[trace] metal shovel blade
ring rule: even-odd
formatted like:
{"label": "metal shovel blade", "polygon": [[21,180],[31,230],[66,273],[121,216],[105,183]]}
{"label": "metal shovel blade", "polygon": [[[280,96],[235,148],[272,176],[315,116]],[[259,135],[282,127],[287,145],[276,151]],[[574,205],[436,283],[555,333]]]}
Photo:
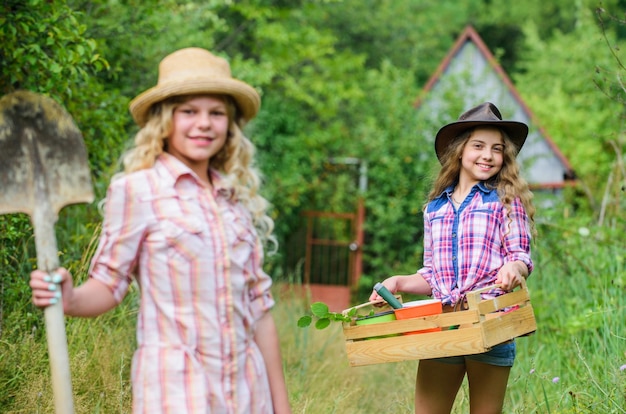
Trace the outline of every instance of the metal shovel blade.
{"label": "metal shovel blade", "polygon": [[39,190],[44,191],[54,213],[58,213],[65,205],[93,201],[92,187],[85,146],[81,134],[70,115],[54,100],[46,96],[27,91],[18,91],[0,98],[0,181],[2,188],[0,195],[0,214],[20,212],[32,215],[37,206],[35,200],[40,197]]}
{"label": "metal shovel blade", "polygon": [[[28,91],[18,91],[0,98],[0,214],[23,212],[29,215],[34,228],[38,268],[50,273],[59,267],[57,243],[54,228],[59,212],[64,206],[81,202],[90,203],[94,199],[85,147],[82,135],[65,109],[51,98]],[[70,414],[74,412],[62,300],[44,309],[56,414]]]}

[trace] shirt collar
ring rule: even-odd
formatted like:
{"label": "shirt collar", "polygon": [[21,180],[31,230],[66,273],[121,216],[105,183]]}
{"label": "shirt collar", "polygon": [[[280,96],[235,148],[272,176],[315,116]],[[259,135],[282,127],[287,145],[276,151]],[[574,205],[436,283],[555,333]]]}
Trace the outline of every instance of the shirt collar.
{"label": "shirt collar", "polygon": [[[155,163],[155,167],[162,177],[169,181],[172,186],[180,179],[185,176],[189,176],[200,185],[205,185],[191,169],[181,161],[166,151],[158,156]],[[222,174],[216,170],[210,168],[209,171],[215,192],[226,195],[232,193],[232,190],[226,186],[226,180],[224,180]]]}
{"label": "shirt collar", "polygon": [[[488,188],[486,184],[484,184],[486,183],[481,181],[474,185],[470,191],[470,194],[475,193],[477,188],[479,190],[484,194],[488,194],[490,193],[495,189]],[[447,187],[446,188],[438,198],[444,196],[451,196],[458,182],[455,182],[455,183]]]}

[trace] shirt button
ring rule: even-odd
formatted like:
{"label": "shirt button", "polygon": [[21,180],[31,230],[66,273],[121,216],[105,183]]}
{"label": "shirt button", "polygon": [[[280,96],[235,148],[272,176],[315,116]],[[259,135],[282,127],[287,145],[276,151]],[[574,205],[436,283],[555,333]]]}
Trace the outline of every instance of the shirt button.
{"label": "shirt button", "polygon": [[455,238],[456,237],[456,233],[452,233],[452,237]]}

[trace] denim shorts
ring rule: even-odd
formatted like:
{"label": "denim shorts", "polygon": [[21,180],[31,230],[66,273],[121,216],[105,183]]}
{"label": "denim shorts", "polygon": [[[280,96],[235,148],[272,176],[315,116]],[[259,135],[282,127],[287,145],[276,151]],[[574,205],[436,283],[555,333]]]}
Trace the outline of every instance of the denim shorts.
{"label": "denim shorts", "polygon": [[450,364],[465,364],[466,359],[491,365],[507,367],[512,367],[516,356],[516,345],[514,339],[512,341],[501,344],[494,347],[490,350],[484,353],[461,356],[458,356],[430,359],[434,361]]}

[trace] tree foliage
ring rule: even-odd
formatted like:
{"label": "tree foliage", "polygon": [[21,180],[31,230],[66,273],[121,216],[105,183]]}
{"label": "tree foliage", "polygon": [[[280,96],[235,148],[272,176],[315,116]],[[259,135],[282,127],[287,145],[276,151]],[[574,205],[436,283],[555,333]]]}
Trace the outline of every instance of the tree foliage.
{"label": "tree foliage", "polygon": [[[610,142],[615,142],[622,133],[624,106],[621,102],[608,99],[603,91],[596,86],[600,76],[605,76],[608,69],[615,76],[615,66],[611,53],[593,19],[593,10],[582,10],[576,28],[567,33],[555,31],[549,40],[542,40],[535,24],[529,22],[525,27],[526,44],[521,65],[524,71],[515,75],[515,79],[526,101],[541,121],[543,125],[570,161],[579,178],[581,187],[588,197],[578,200],[578,203],[589,204],[593,211],[600,211],[602,192],[616,155]],[[609,37],[614,39],[613,33],[608,33]]]}
{"label": "tree foliage", "polygon": [[72,96],[77,84],[84,84],[90,75],[107,67],[107,63],[101,55],[96,52],[96,41],[84,37],[86,26],[80,22],[80,14],[61,2],[32,0],[26,1],[7,1],[3,2],[0,20],[0,33],[3,43],[0,55],[4,64],[1,69],[0,87],[5,93],[17,89],[28,89],[38,92],[50,94],[63,101]]}
{"label": "tree foliage", "polygon": [[[574,192],[567,201],[591,216],[601,216],[605,184],[615,169],[615,157],[624,148],[621,137],[623,102],[607,99],[606,94],[622,93],[615,80],[614,45],[626,36],[623,26],[615,24],[604,27],[593,12],[598,5],[592,0],[547,2],[538,0],[512,4],[490,0],[451,1],[331,0],[286,1],[278,0],[126,0],[7,0],[0,7],[0,92],[5,93],[21,87],[48,94],[67,106],[85,136],[98,197],[102,198],[111,174],[119,168],[118,160],[135,129],[127,109],[130,99],[156,82],[158,61],[173,50],[189,46],[203,47],[229,59],[234,75],[258,88],[263,100],[260,114],[245,130],[258,147],[258,161],[265,178],[265,195],[271,200],[282,250],[268,262],[273,274],[288,273],[289,249],[302,227],[301,211],[313,209],[353,210],[358,193],[358,171],[349,166],[339,167],[333,160],[349,157],[367,161],[369,186],[365,195],[367,211],[365,257],[366,283],[389,274],[413,271],[421,262],[421,208],[437,164],[430,144],[422,141],[416,131],[438,127],[415,113],[412,104],[465,25],[472,23],[508,73],[541,124],[569,158],[580,179],[582,192]],[[100,220],[94,206],[85,209],[86,221]],[[618,10],[620,0],[603,1],[605,10]]]}

